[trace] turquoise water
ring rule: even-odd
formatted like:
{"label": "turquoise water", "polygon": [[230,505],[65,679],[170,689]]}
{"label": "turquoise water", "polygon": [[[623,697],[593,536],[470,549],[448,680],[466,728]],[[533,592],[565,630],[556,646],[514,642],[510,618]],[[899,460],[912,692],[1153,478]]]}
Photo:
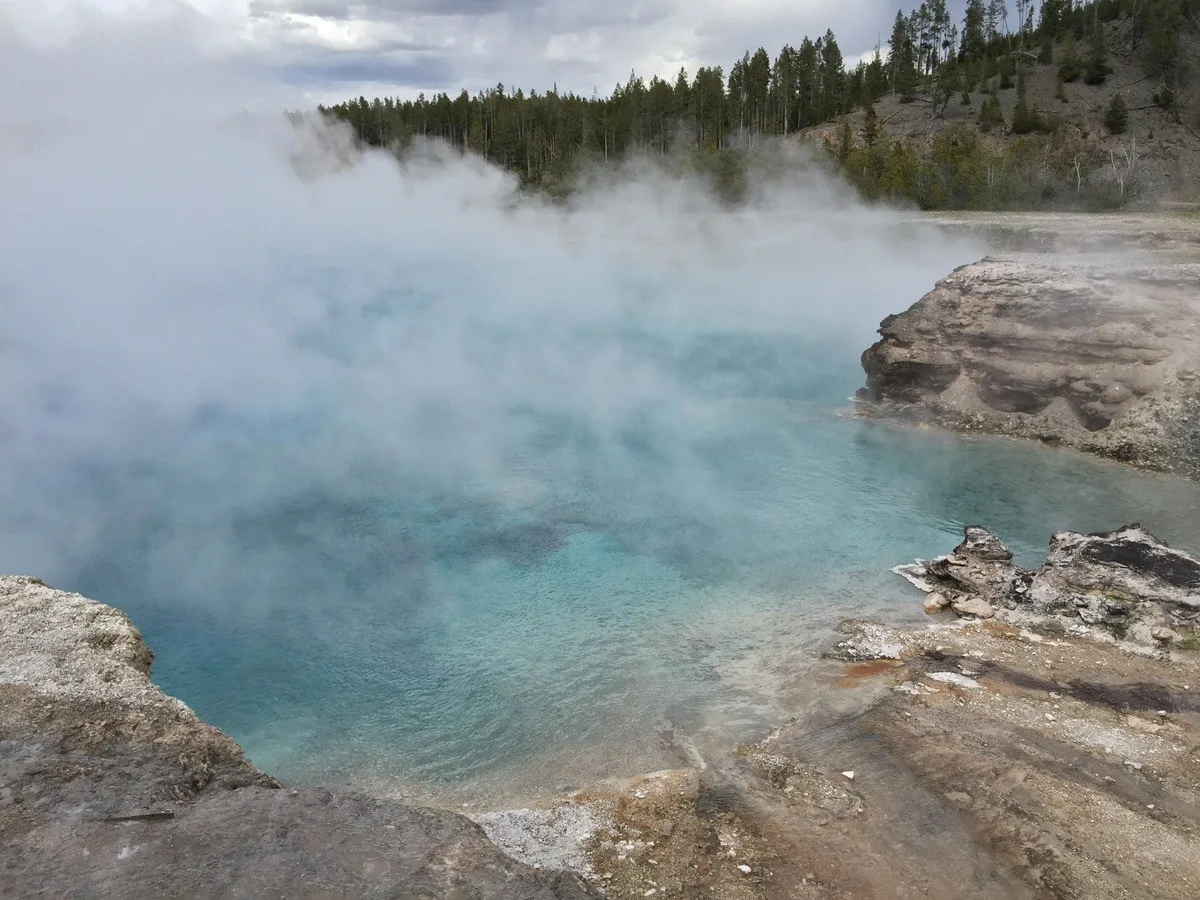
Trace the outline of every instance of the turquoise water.
{"label": "turquoise water", "polygon": [[[156,577],[137,563],[204,537],[176,521],[168,535],[139,530],[136,548],[118,542],[107,559],[91,561],[69,582],[94,597],[121,600],[157,650],[156,681],[241,741],[256,763],[292,783],[348,782],[431,797],[494,797],[656,766],[664,726],[686,735],[744,736],[782,716],[780,667],[811,652],[838,618],[853,614],[914,616],[918,601],[888,567],[953,547],[965,523],[985,522],[1005,536],[1026,562],[1035,562],[1053,529],[1108,529],[1139,518],[1173,542],[1196,549],[1197,487],[1015,442],[933,435],[839,418],[841,391],[834,380],[816,401],[764,396],[722,400],[726,429],[695,451],[708,464],[703,490],[677,483],[670,459],[655,454],[651,437],[629,436],[633,470],[612,471],[606,459],[554,453],[570,438],[558,422],[512,463],[514,473],[538,481],[542,491],[499,498],[426,491],[417,480],[329,493],[311,490],[244,513],[236,523],[236,556],[204,581],[231,603],[165,602],[145,589]],[[238,597],[254,597],[253,608],[238,607]]]}
{"label": "turquoise water", "polygon": [[242,743],[256,763],[288,783],[348,783],[435,799],[491,802],[675,763],[661,736],[668,728],[704,747],[762,731],[811,691],[804,661],[845,615],[916,616],[917,600],[890,567],[952,548],[965,522],[992,525],[1031,563],[1056,528],[1109,529],[1137,519],[1176,544],[1197,550],[1198,488],[1023,444],[913,432],[840,417],[863,378],[857,361],[884,315],[907,307],[953,267],[984,255],[981,244],[858,208],[817,175],[771,186],[741,215],[714,209],[692,186],[652,178],[602,187],[569,212],[516,200],[499,173],[453,159],[414,173],[380,157],[325,176],[296,179],[283,139],[192,129],[175,137],[138,129],[124,152],[89,136],[10,159],[0,171],[0,303],[6,315],[0,366],[0,570],[33,574],[127,610],[155,650],[154,680]]}

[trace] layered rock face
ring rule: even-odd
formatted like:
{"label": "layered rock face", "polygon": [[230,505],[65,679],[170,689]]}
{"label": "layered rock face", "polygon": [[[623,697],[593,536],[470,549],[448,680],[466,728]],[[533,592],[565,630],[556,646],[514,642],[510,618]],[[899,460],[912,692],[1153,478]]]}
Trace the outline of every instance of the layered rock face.
{"label": "layered rock face", "polygon": [[1017,622],[1056,623],[1064,632],[1088,632],[1136,647],[1168,652],[1174,647],[1193,643],[1200,628],[1200,560],[1169,547],[1136,524],[1114,532],[1088,535],[1063,531],[1052,536],[1046,562],[1035,571],[1013,566],[1011,552],[998,536],[983,527],[967,527],[964,541],[950,554],[933,561],[898,567],[896,571],[929,593],[925,608],[932,613],[949,607],[961,616],[988,618],[997,615]]}
{"label": "layered rock face", "polygon": [[986,259],[955,271],[906,312],[886,318],[880,326],[881,339],[862,355],[868,385],[858,393],[863,415],[899,417],[957,430],[1005,434],[1077,449],[1152,469],[1200,478],[1200,264],[1161,260],[1145,268],[1083,256],[1072,258],[1039,254],[1014,254]]}
{"label": "layered rock face", "polygon": [[26,578],[0,577],[0,847],[1,896],[142,897],[253,897],[580,898],[592,895],[574,875],[538,872],[502,854],[475,824],[461,816],[350,794],[281,789],[273,779],[256,770],[233,740],[200,720],[185,704],[164,694],[148,680],[152,655],[136,628],[117,610]]}

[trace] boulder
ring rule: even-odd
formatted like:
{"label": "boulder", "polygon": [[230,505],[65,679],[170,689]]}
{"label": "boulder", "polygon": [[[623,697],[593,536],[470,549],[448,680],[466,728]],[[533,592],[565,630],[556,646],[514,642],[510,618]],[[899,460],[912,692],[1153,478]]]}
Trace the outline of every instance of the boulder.
{"label": "boulder", "polygon": [[951,600],[943,594],[938,592],[931,592],[926,597],[924,604],[925,613],[936,614],[944,611],[950,606]]}
{"label": "boulder", "polygon": [[952,601],[951,606],[955,613],[961,616],[969,616],[981,619],[989,619],[995,615],[995,611],[989,603],[977,595],[969,595]]}
{"label": "boulder", "polygon": [[948,556],[899,568],[906,580],[927,590],[926,609],[941,609],[948,596],[951,608],[959,615],[986,619],[996,615],[1021,620],[1100,629],[1116,640],[1157,650],[1167,650],[1182,634],[1200,626],[1200,560],[1183,551],[1173,549],[1135,523],[1113,532],[1090,534],[1063,532],[1053,534],[1045,564],[1034,570],[1013,566],[1011,552],[995,534],[979,526],[966,527],[964,541]]}

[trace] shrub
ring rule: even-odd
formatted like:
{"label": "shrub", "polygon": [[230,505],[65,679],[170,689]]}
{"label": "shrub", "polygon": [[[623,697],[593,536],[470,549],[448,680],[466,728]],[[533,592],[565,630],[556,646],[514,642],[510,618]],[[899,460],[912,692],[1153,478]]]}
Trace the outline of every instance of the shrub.
{"label": "shrub", "polygon": [[1071,38],[1064,45],[1061,61],[1059,67],[1059,78],[1066,83],[1073,83],[1082,75],[1083,65],[1076,42]]}
{"label": "shrub", "polygon": [[1128,126],[1128,111],[1125,102],[1120,94],[1114,94],[1105,117],[1105,124],[1111,134],[1117,135],[1124,134]]}
{"label": "shrub", "polygon": [[995,127],[1003,127],[1005,122],[998,96],[993,93],[986,96],[980,110],[979,123],[981,130],[986,132]]}

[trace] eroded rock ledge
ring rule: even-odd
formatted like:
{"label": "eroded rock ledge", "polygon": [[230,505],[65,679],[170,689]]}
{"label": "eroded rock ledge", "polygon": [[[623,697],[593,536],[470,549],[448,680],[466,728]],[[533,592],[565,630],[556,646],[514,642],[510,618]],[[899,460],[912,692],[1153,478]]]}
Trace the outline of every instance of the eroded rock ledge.
{"label": "eroded rock ledge", "polygon": [[896,572],[927,593],[925,609],[934,614],[950,608],[959,615],[987,619],[997,616],[1006,621],[1111,640],[1130,650],[1168,654],[1180,645],[1195,643],[1200,632],[1200,560],[1164,544],[1136,523],[1110,533],[1090,534],[1063,532],[1053,534],[1046,562],[1036,570],[1013,566],[1013,554],[998,536],[982,526],[967,527],[964,540],[950,554],[934,560],[896,567]]}
{"label": "eroded rock ledge", "polygon": [[911,308],[880,323],[881,339],[862,355],[868,385],[859,392],[860,411],[867,416],[895,417],[959,431],[979,431],[1035,439],[1153,469],[1200,478],[1200,264],[1160,260],[1146,266],[1088,256],[1067,257],[1015,252],[958,268]]}
{"label": "eroded rock ledge", "polygon": [[573,874],[539,872],[502,854],[476,825],[462,816],[351,794],[285,789],[251,765],[235,741],[203,722],[183,703],[162,693],[148,680],[152,655],[137,630],[121,612],[80,596],[53,590],[35,579],[0,576],[0,848],[0,895],[94,897],[265,897],[546,898],[581,898],[595,895]]}

